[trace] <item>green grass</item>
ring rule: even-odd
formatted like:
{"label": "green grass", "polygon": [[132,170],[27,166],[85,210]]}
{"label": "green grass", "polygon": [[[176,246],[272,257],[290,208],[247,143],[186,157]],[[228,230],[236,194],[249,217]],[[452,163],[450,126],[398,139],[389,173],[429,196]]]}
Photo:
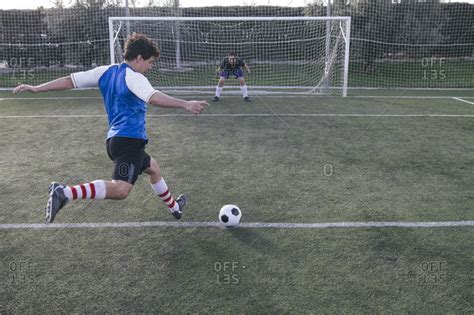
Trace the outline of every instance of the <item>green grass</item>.
{"label": "green grass", "polygon": [[[231,313],[472,313],[474,301],[472,286],[473,244],[472,227],[458,228],[283,229],[149,228],[29,230],[0,230],[0,272],[3,282],[0,288],[0,312],[71,313],[108,312]],[[430,221],[473,220],[474,192],[473,177],[474,117],[314,117],[262,116],[190,117],[179,111],[150,108],[149,114],[176,114],[172,117],[149,117],[147,122],[150,141],[146,150],[158,160],[165,178],[175,194],[185,191],[190,199],[184,221],[216,221],[218,209],[224,204],[235,203],[241,207],[245,222]],[[106,117],[41,118],[0,118],[0,160],[2,201],[0,223],[43,223],[47,186],[52,179],[72,184],[111,177],[112,163],[106,155],[104,140],[107,128]],[[206,114],[270,113],[333,114],[443,114],[474,115],[473,105],[450,99],[343,98],[333,97],[254,97],[251,104],[224,94],[220,103],[212,103]],[[159,198],[153,196],[146,178],[142,176],[126,201],[72,202],[57,217],[58,223],[89,222],[172,221]],[[39,100],[0,100],[0,115],[74,115],[103,114],[101,99],[60,99],[61,96],[94,96],[96,92],[81,91],[46,95],[59,98]],[[329,164],[334,168],[331,176],[325,176],[324,167]],[[0,98],[12,97],[6,93],[0,93]]]}

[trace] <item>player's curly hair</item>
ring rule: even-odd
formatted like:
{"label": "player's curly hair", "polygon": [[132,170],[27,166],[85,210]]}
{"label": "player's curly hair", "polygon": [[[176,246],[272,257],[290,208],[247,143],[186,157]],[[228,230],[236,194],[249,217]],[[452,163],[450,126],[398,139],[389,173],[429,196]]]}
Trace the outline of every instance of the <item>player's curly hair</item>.
{"label": "player's curly hair", "polygon": [[136,59],[140,55],[146,60],[152,57],[158,58],[160,54],[159,48],[150,38],[143,34],[134,32],[133,34],[129,35],[126,41],[125,46],[125,60],[130,61]]}

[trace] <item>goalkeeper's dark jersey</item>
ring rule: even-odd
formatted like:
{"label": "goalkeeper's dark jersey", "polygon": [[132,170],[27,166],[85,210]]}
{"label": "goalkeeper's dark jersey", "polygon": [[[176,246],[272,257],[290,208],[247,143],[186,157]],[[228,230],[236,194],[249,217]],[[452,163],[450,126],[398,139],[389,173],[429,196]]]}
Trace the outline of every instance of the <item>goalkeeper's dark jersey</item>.
{"label": "goalkeeper's dark jersey", "polygon": [[229,57],[225,57],[222,62],[220,68],[224,70],[233,70],[238,69],[241,67],[245,66],[245,62],[240,58],[238,57],[235,58],[235,64],[232,65],[229,61]]}

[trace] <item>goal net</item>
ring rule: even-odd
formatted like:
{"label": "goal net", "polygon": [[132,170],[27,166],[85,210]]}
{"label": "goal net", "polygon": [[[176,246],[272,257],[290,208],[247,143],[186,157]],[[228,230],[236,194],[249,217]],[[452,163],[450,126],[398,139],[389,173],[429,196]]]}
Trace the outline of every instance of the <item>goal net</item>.
{"label": "goal net", "polygon": [[[222,60],[230,52],[234,52],[251,68],[251,74],[245,74],[247,85],[252,89],[252,93],[305,93],[341,95],[346,96],[348,79],[350,28],[350,17],[158,17],[109,17],[110,59],[112,63],[122,62],[124,43],[127,35],[134,32],[145,34],[159,44],[161,54],[156,66],[147,75],[153,85],[165,90],[188,91],[210,93],[217,83],[217,70]],[[238,81],[230,78],[227,83],[228,89],[238,91]]]}
{"label": "goal net", "polygon": [[[37,85],[74,72],[88,70],[101,65],[122,61],[124,40],[129,32],[142,32],[154,38],[161,45],[162,57],[149,77],[155,85],[162,88],[210,93],[216,84],[216,67],[231,49],[250,65],[254,74],[245,77],[251,93],[283,93],[344,94],[347,70],[349,95],[393,94],[405,90],[416,90],[416,95],[431,95],[435,93],[454,96],[474,89],[474,4],[449,1],[372,1],[350,0],[344,1],[310,0],[299,6],[283,5],[277,0],[254,0],[252,5],[237,5],[223,1],[220,6],[204,7],[189,7],[172,0],[146,0],[128,1],[131,5],[127,12],[124,0],[75,0],[57,8],[30,10],[0,10],[0,89],[12,89],[20,83]],[[226,85],[226,93],[232,92],[239,93],[236,80],[230,79]],[[123,17],[108,19],[115,16],[132,16],[140,19]],[[350,41],[350,61],[348,51]]]}

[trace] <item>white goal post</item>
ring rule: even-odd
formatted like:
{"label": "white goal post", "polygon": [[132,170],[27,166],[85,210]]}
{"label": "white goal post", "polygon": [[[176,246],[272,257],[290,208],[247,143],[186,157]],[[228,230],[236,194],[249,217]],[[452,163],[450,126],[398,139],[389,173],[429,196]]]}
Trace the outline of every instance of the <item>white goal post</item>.
{"label": "white goal post", "polygon": [[[216,72],[221,60],[232,50],[250,66],[252,74],[245,77],[251,93],[273,94],[290,93],[300,94],[347,95],[348,82],[351,17],[109,17],[109,43],[111,63],[121,62],[123,57],[123,48],[128,31],[146,34],[159,45],[161,54],[156,67],[147,74],[152,84],[162,89],[203,93],[211,93],[217,82]],[[228,80],[226,89],[239,91],[237,80]]]}

